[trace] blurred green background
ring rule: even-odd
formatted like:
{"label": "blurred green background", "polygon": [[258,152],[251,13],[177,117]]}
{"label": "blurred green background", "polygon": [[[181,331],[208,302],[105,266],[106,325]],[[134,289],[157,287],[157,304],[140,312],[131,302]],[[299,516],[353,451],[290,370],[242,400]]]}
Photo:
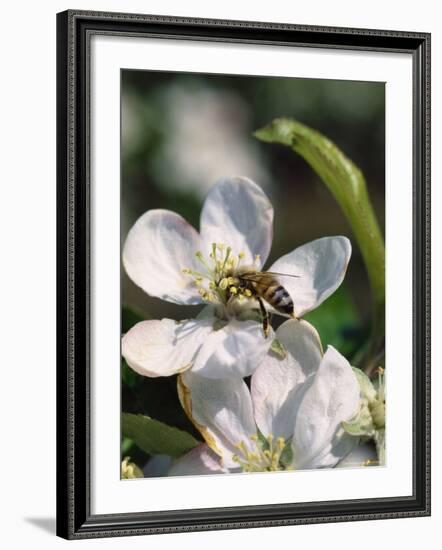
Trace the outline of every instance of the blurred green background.
{"label": "blurred green background", "polygon": [[[371,310],[369,285],[362,259],[346,220],[329,192],[304,160],[285,147],[261,143],[251,133],[277,117],[292,117],[326,135],[352,159],[365,175],[369,192],[380,226],[384,230],[385,184],[385,88],[383,83],[283,78],[192,74],[124,70],[121,77],[122,170],[121,177],[121,238],[123,243],[128,231],[139,216],[151,208],[165,208],[178,212],[198,228],[201,205],[207,192],[220,176],[243,175],[251,178],[266,191],[275,209],[274,240],[267,266],[282,255],[311,240],[328,235],[347,235],[352,241],[353,253],[345,281],[341,288],[319,308],[306,317],[319,329],[324,345],[333,344],[350,359],[368,335]],[[122,409],[127,412],[141,412],[198,435],[184,416],[176,400],[176,379],[148,379],[139,377],[123,364]],[[123,331],[128,330],[138,319],[166,317],[180,319],[195,315],[199,308],[179,306],[149,297],[132,283],[122,269]],[[149,458],[128,441],[123,439],[122,454],[130,454],[142,466]]]}

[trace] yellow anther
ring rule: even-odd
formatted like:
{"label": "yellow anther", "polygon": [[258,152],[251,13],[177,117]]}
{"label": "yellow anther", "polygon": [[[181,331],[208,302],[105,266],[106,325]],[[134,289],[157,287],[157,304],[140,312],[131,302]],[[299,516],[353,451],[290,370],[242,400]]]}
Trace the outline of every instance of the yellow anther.
{"label": "yellow anther", "polygon": [[245,296],[250,297],[252,296],[252,293],[250,289],[245,289],[244,292]]}
{"label": "yellow anther", "polygon": [[240,260],[244,259],[245,255],[245,253],[244,252],[240,252],[238,255],[238,257]]}
{"label": "yellow anther", "polygon": [[227,278],[223,278],[220,282],[219,285],[220,289],[225,290],[227,288],[228,284],[228,280]]}
{"label": "yellow anther", "polygon": [[229,285],[234,285],[238,284],[238,279],[234,277],[229,276],[227,280]]}
{"label": "yellow anther", "polygon": [[213,296],[212,294],[207,292],[204,288],[200,288],[198,291],[203,300],[209,301],[213,301]]}
{"label": "yellow anther", "polygon": [[238,291],[238,290],[235,286],[231,286],[229,289],[230,293],[236,295]]}
{"label": "yellow anther", "polygon": [[234,455],[233,460],[238,463],[244,472],[252,472],[275,471],[283,470],[289,468],[279,462],[286,443],[284,437],[277,437],[275,446],[273,443],[274,438],[271,433],[266,439],[267,443],[261,440],[258,434],[253,434],[248,437],[253,445],[247,444],[242,440],[234,446],[240,451],[237,455]]}

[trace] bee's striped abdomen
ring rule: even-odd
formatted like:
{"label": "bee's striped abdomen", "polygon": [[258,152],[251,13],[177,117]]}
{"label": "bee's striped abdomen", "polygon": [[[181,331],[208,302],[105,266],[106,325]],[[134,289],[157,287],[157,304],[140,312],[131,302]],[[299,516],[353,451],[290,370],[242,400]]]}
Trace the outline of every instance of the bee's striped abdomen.
{"label": "bee's striped abdomen", "polygon": [[294,309],[293,302],[290,296],[283,286],[276,284],[268,287],[262,297],[278,311],[285,314],[292,315]]}

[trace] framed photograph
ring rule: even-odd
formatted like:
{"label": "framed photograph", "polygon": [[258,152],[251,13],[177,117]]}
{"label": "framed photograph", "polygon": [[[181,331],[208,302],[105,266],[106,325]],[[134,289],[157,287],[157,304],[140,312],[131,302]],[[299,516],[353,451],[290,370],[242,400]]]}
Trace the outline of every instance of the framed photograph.
{"label": "framed photograph", "polygon": [[430,514],[430,34],[421,33],[197,19],[70,10],[57,15],[58,336],[57,409],[57,535],[70,539],[422,516]]}

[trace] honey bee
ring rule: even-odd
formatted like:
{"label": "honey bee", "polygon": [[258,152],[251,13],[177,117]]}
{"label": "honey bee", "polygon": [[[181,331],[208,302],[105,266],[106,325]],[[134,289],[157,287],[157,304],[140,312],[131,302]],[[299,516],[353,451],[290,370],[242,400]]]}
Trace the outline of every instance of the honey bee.
{"label": "honey bee", "polygon": [[266,308],[264,301],[274,308],[278,313],[295,317],[293,300],[285,288],[279,281],[279,277],[299,277],[296,275],[291,275],[266,271],[261,272],[249,269],[245,269],[236,273],[234,277],[229,278],[229,285],[226,290],[229,299],[234,297],[240,295],[256,299],[260,308],[262,319],[263,331],[266,338],[269,333],[269,313]]}

